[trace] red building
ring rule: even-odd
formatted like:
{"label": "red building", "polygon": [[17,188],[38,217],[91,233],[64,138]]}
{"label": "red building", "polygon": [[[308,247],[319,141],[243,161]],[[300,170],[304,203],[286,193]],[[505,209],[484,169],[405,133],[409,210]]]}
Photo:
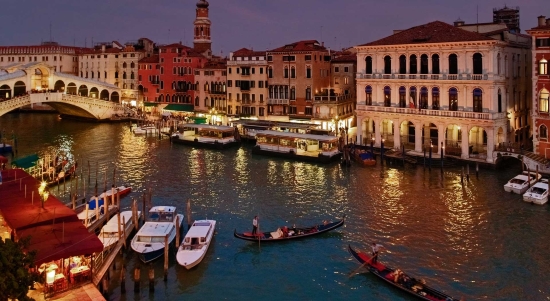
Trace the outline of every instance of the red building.
{"label": "red building", "polygon": [[550,75],[548,67],[548,62],[550,59],[550,18],[546,19],[545,16],[538,16],[538,26],[526,31],[533,37],[532,42],[532,55],[534,62],[535,68],[533,68],[533,123],[534,127],[533,132],[533,148],[536,153],[546,158],[550,158],[550,143],[548,133],[550,126],[550,113],[549,106],[550,84]]}

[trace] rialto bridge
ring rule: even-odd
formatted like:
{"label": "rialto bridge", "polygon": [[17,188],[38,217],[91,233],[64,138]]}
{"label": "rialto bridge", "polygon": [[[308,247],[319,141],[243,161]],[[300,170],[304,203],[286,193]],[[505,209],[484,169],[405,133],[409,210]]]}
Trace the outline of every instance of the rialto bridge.
{"label": "rialto bridge", "polygon": [[43,63],[30,63],[26,64],[16,64],[0,69],[0,116],[11,111],[24,106],[40,103],[48,104],[62,114],[92,119],[102,120],[111,118],[114,114],[124,114],[124,109],[120,102],[120,89],[114,85],[100,81],[83,78],[68,74],[54,71],[54,68]]}

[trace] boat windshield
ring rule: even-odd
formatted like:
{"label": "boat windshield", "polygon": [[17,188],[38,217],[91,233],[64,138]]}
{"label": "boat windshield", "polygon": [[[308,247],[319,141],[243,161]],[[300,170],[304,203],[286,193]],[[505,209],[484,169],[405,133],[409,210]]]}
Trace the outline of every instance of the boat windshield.
{"label": "boat windshield", "polygon": [[174,212],[151,212],[149,215],[149,221],[154,221],[171,222],[173,219]]}
{"label": "boat windshield", "polygon": [[153,242],[151,243],[158,242],[164,242],[165,238],[166,237],[160,236],[138,236],[137,241],[140,242],[147,242],[145,243]]}
{"label": "boat windshield", "polygon": [[538,187],[533,187],[531,192],[535,194],[540,194],[540,195],[546,192],[546,189]]}
{"label": "boat windshield", "polygon": [[514,184],[524,184],[526,181],[522,179],[514,178],[510,180],[509,183]]}

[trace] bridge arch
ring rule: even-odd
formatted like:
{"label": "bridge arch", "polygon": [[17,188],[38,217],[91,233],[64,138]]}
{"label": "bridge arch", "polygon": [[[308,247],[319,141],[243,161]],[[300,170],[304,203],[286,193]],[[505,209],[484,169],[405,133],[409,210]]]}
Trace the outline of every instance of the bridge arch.
{"label": "bridge arch", "polygon": [[85,85],[81,85],[78,90],[78,95],[82,96],[86,96],[87,98],[88,94],[88,87]]}
{"label": "bridge arch", "polygon": [[65,83],[61,80],[57,80],[54,85],[54,90],[58,92],[64,92],[65,90]]}
{"label": "bridge arch", "polygon": [[103,89],[100,93],[100,99],[103,100],[109,100],[109,91],[105,89]]}
{"label": "bridge arch", "polygon": [[67,86],[67,94],[71,94],[76,95],[77,93],[77,88],[76,84],[71,82]]}
{"label": "bridge arch", "polygon": [[120,97],[118,93],[119,92],[114,91],[116,92],[112,92],[111,95],[111,101],[116,102],[120,102]]}
{"label": "bridge arch", "polygon": [[0,86],[0,99],[11,99],[12,95],[12,92],[11,87],[6,84]]}
{"label": "bridge arch", "polygon": [[90,90],[90,97],[95,98],[99,98],[99,91],[96,87],[92,87]]}
{"label": "bridge arch", "polygon": [[16,81],[14,85],[14,89],[13,93],[14,97],[25,95],[27,93],[26,84],[22,81]]}

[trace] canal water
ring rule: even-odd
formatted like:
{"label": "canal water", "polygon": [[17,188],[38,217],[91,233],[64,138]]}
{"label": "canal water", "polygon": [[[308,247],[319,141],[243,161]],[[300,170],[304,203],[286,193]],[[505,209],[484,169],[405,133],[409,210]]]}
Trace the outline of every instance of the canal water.
{"label": "canal water", "polygon": [[[163,282],[163,260],[155,261],[155,292],[149,293],[147,275],[149,266],[141,264],[130,248],[125,252],[127,293],[121,294],[119,273],[111,274],[109,300],[353,300],[410,300],[409,296],[385,284],[364,270],[351,277],[347,276],[359,267],[346,250],[348,244],[365,251],[373,240],[385,246],[381,260],[416,277],[425,279],[428,284],[458,298],[462,296],[467,300],[548,300],[550,296],[550,216],[549,205],[539,206],[523,203],[520,196],[503,192],[503,184],[522,170],[519,161],[499,170],[481,170],[477,178],[472,164],[470,180],[461,185],[460,167],[427,170],[421,166],[363,168],[353,165],[346,169],[337,165],[318,165],[252,155],[250,146],[223,151],[197,149],[172,144],[165,139],[139,137],[132,134],[128,124],[99,124],[58,119],[54,114],[13,113],[0,117],[0,130],[9,135],[13,131],[18,135],[18,156],[62,150],[74,156],[85,171],[88,160],[92,168],[91,183],[95,184],[95,164],[99,166],[99,182],[101,188],[105,172],[111,180],[115,164],[117,182],[131,185],[134,191],[122,201],[123,208],[129,206],[131,197],[140,199],[146,189],[152,190],[152,205],[175,205],[184,213],[187,199],[191,199],[194,219],[206,218],[218,220],[213,244],[203,262],[190,272],[177,265],[175,255],[171,254],[167,281]],[[260,230],[271,230],[283,225],[307,226],[346,216],[346,224],[341,228],[317,237],[289,243],[259,244],[234,239],[233,230],[250,231],[253,215],[260,215]],[[134,293],[133,272],[135,266],[141,267],[141,292]],[[54,188],[52,192],[68,202],[68,195]]]}

